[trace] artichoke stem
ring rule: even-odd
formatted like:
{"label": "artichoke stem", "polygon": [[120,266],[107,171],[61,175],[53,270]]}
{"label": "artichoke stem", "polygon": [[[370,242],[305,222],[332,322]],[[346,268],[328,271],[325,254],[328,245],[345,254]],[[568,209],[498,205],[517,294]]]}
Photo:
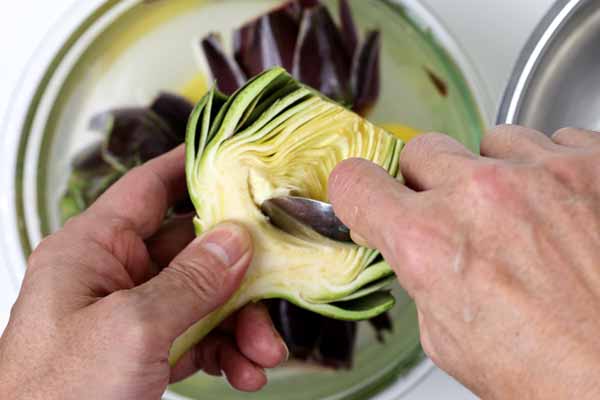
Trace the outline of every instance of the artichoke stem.
{"label": "artichoke stem", "polygon": [[169,365],[174,366],[188,350],[201,341],[215,328],[224,320],[244,305],[240,303],[239,296],[235,296],[222,306],[218,308],[194,324],[175,340],[170,350],[169,359]]}

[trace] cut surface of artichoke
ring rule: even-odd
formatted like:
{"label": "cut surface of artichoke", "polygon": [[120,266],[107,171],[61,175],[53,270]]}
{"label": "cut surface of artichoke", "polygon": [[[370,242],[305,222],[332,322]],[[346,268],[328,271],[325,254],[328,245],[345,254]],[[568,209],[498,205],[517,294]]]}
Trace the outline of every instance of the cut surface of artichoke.
{"label": "cut surface of artichoke", "polygon": [[294,236],[272,225],[260,209],[261,202],[271,197],[290,194],[327,201],[327,182],[330,173],[340,161],[354,157],[365,158],[379,165],[395,176],[398,172],[398,158],[403,143],[384,130],[297,82],[281,68],[274,68],[257,76],[228,98],[213,89],[202,98],[191,115],[186,138],[186,174],[189,193],[196,210],[194,222],[198,236],[223,221],[235,221],[245,226],[251,234],[254,245],[254,258],[240,289],[225,305],[197,323],[176,340],[171,351],[170,362],[175,363],[183,353],[200,340],[222,320],[248,302],[271,298],[285,299],[301,307],[326,316],[346,320],[364,320],[380,314],[393,306],[394,300],[386,288],[391,281],[392,269],[384,262],[374,262],[378,255],[377,251],[352,244],[333,241],[317,234]]}

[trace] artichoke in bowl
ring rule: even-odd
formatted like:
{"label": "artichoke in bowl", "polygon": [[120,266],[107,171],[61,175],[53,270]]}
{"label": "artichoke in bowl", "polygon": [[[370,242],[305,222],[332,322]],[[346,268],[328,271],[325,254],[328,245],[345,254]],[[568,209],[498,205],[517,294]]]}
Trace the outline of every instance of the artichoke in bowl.
{"label": "artichoke in bowl", "polygon": [[233,220],[242,223],[251,231],[255,244],[255,255],[251,266],[239,290],[227,303],[191,327],[174,342],[170,357],[172,363],[230,314],[249,302],[272,298],[282,298],[300,307],[330,318],[355,321],[376,317],[392,307],[395,301],[386,288],[394,279],[392,269],[383,261],[376,262],[379,254],[376,250],[331,240],[309,230],[300,234],[290,234],[275,227],[261,211],[261,205],[264,200],[281,195],[292,194],[327,201],[327,181],[330,173],[340,161],[353,157],[362,157],[378,164],[394,176],[398,174],[398,158],[403,145],[402,141],[356,114],[298,82],[283,69],[277,67],[258,75],[229,97],[213,89],[202,98],[191,114],[186,137],[186,173],[188,190],[196,211],[194,223],[197,234],[201,234],[222,221]]}

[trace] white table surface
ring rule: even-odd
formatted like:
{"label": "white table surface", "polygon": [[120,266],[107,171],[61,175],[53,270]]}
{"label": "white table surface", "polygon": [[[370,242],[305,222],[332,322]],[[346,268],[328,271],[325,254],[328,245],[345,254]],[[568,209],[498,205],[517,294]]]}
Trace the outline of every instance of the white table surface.
{"label": "white table surface", "polygon": [[[465,50],[484,79],[492,99],[497,104],[520,49],[536,24],[553,1],[546,0],[421,0],[430,6],[443,21],[453,35],[458,38]],[[4,116],[11,97],[21,77],[21,73],[40,41],[67,8],[76,2],[86,0],[21,0],[17,1],[1,0],[2,10],[0,14],[0,117]],[[439,370],[435,370],[405,399],[412,400],[437,399],[459,400],[476,398],[455,381]],[[9,278],[6,267],[0,262],[0,332],[6,324],[10,307],[14,302],[17,294]]]}

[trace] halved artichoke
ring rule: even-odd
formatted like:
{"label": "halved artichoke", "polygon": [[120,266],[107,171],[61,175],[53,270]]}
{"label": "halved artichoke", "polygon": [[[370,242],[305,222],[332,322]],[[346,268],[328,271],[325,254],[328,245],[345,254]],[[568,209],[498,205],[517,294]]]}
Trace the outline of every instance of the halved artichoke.
{"label": "halved artichoke", "polygon": [[395,176],[398,172],[398,159],[403,143],[387,132],[296,81],[283,68],[273,68],[255,77],[229,98],[213,89],[203,97],[190,116],[186,138],[186,171],[188,190],[196,211],[194,222],[198,236],[221,221],[232,220],[244,224],[251,232],[255,247],[255,255],[251,266],[239,290],[226,304],[193,326],[175,341],[170,356],[170,363],[174,362],[227,316],[249,302],[272,298],[283,298],[303,308],[325,316],[342,320],[363,320],[377,316],[391,308],[395,301],[386,288],[394,279],[391,268],[384,262],[374,262],[379,255],[378,251],[351,244],[332,241],[313,232],[298,236],[289,234],[275,227],[261,211],[260,206],[264,200],[278,195],[291,194],[327,201],[327,182],[329,174],[340,161],[352,157],[360,157],[371,160]]}

